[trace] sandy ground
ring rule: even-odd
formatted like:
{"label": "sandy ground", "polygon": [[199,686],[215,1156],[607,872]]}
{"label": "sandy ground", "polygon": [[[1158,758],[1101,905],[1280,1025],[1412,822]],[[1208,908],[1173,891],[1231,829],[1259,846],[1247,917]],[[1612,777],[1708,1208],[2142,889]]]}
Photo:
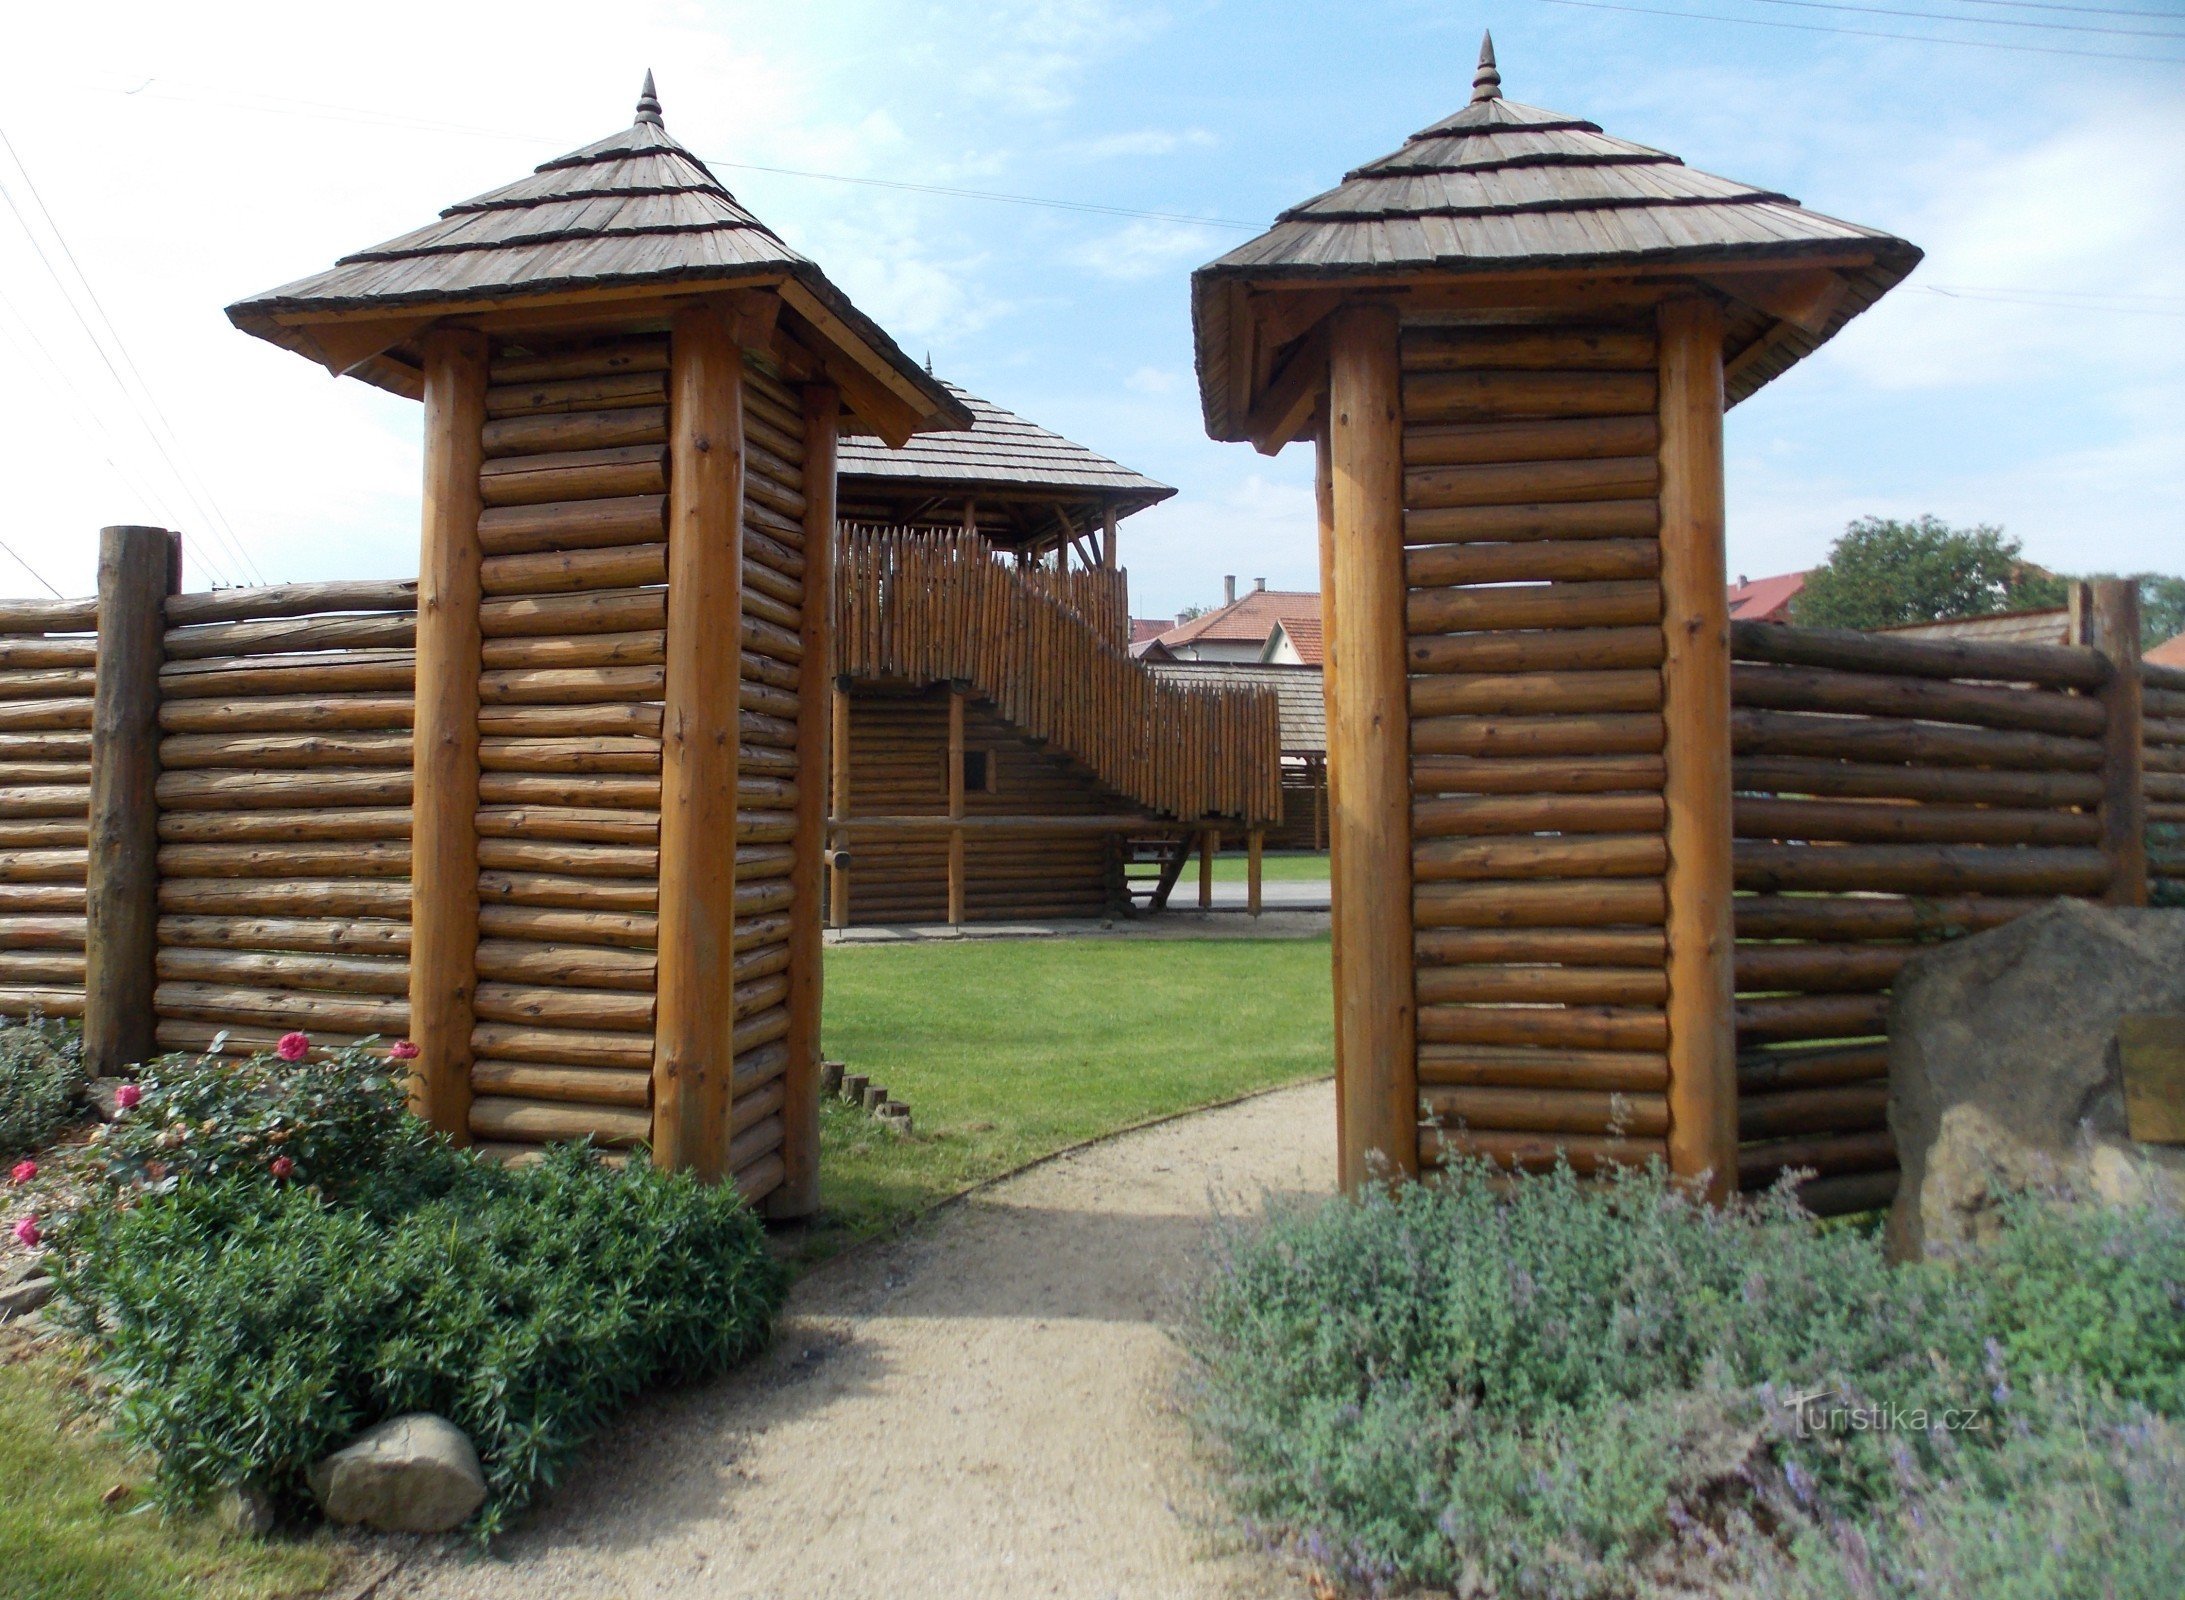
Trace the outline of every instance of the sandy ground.
{"label": "sandy ground", "polygon": [[1326,1191],[1334,1170],[1332,1087],[1319,1082],[1109,1140],[1011,1178],[935,1216],[907,1235],[821,1267],[798,1284],[773,1355],[711,1388],[660,1398],[629,1412],[548,1505],[489,1559],[442,1550],[413,1555],[373,1596],[545,1600],[551,1597],[1142,1597],[1241,1600],[1304,1595],[1303,1585],[1229,1537],[1198,1479],[1185,1427],[1172,1406],[1178,1354],[1160,1326],[1196,1259],[1212,1211],[1256,1207],[1263,1193]]}

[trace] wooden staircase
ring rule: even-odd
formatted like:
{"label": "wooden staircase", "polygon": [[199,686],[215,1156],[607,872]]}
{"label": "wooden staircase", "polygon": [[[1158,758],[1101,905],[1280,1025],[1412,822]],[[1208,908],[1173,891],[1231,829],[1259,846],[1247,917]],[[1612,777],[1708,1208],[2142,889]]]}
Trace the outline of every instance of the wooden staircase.
{"label": "wooden staircase", "polygon": [[[962,684],[1032,739],[1043,741],[1155,817],[1185,821],[1220,819],[1251,828],[1281,817],[1279,709],[1270,689],[1182,685],[1162,680],[1128,655],[1121,572],[1068,573],[1014,567],[974,533],[843,525],[836,536],[835,673],[842,678]],[[1171,871],[1165,858],[1159,905],[1182,869],[1180,855]],[[1163,850],[1189,849],[1170,836],[1160,840]]]}

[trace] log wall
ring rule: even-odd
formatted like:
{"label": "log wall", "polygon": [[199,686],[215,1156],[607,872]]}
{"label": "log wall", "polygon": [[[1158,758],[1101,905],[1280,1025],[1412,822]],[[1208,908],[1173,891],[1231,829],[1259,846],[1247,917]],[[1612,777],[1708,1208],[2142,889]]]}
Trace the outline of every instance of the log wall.
{"label": "log wall", "polygon": [[[1104,916],[1115,912],[1124,895],[1116,834],[1057,832],[995,835],[976,826],[981,819],[1126,816],[1138,809],[1067,758],[1026,739],[988,704],[972,700],[966,707],[965,746],[990,763],[991,788],[965,790],[965,921]],[[896,689],[861,683],[850,693],[850,793],[857,811],[891,817],[948,817],[949,693],[947,686]],[[850,919],[857,924],[939,922],[947,914],[948,839],[939,832],[916,834],[853,830],[848,834]]]}
{"label": "log wall", "polygon": [[331,1047],[373,1034],[393,1041],[407,1035],[416,584],[355,582],[170,596],[160,690],[156,1040],[161,1049],[204,1051],[221,1035],[228,1054],[263,1051],[292,1027]]}
{"label": "log wall", "polygon": [[2147,870],[2158,894],[2166,904],[2185,904],[2185,668],[2141,663],[2144,746],[2143,773],[2148,829]]}
{"label": "log wall", "polygon": [[1657,353],[1651,324],[1546,329],[1410,327],[1403,332],[1403,489],[1410,716],[1414,941],[1422,1165],[1459,1154],[1535,1169],[1564,1154],[1582,1171],[1669,1155],[1662,568]]}
{"label": "log wall", "polygon": [[82,1016],[84,1004],[88,840],[97,612],[96,600],[0,601],[0,1016]]}

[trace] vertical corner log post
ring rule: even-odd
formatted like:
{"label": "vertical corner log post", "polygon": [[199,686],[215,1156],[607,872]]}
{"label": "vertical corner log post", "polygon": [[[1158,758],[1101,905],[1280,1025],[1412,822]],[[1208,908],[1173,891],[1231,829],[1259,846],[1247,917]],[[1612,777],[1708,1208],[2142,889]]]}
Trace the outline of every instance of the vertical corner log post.
{"label": "vertical corner log post", "polygon": [[965,837],[961,823],[965,815],[965,692],[961,685],[952,683],[949,690],[947,736],[947,809],[953,825],[948,832],[946,870],[946,898],[947,920],[952,927],[962,925],[965,915]]}
{"label": "vertical corner log post", "polygon": [[798,681],[796,825],[792,871],[788,1057],[784,1083],[782,1181],[765,1201],[766,1214],[780,1218],[807,1217],[819,1208],[819,1107],[822,1043],[825,893],[822,859],[827,845],[829,740],[834,712],[830,656],[833,621],[836,453],[839,430],[839,394],[830,385],[810,384],[803,389],[805,565]]}
{"label": "vertical corner log post", "polygon": [[[1325,404],[1315,438],[1315,500],[1324,640],[1338,637],[1338,597],[1335,562],[1332,435]],[[1316,797],[1316,828],[1330,857],[1330,907],[1331,971],[1340,972],[1343,966],[1343,906],[1339,843],[1335,835],[1334,816],[1339,786],[1337,772],[1324,751],[1320,759],[1321,787]],[[1349,1150],[1346,1107],[1349,1090],[1344,1030],[1337,1026],[1333,1032],[1333,1064],[1337,1086],[1336,1107],[1338,1153]],[[1340,667],[1332,652],[1325,654],[1322,673],[1324,728],[1334,727]]]}
{"label": "vertical corner log post", "polygon": [[1392,307],[1368,302],[1344,306],[1334,314],[1329,379],[1332,590],[1338,608],[1327,617],[1330,772],[1340,775],[1332,800],[1335,1031],[1338,1040],[1339,1182],[1349,1191],[1387,1175],[1413,1176],[1418,1170],[1418,1119],[1403,526],[1402,427],[1397,314]]}
{"label": "vertical corner log post", "polygon": [[410,1033],[419,1050],[410,1081],[413,1110],[458,1144],[468,1144],[478,909],[479,694],[482,655],[480,621],[483,553],[478,535],[489,344],[480,331],[442,325],[424,334],[424,489],[416,632]]}
{"label": "vertical corner log post", "polygon": [[1680,296],[1659,307],[1660,532],[1665,652],[1661,671],[1665,730],[1666,896],[1669,1164],[1674,1176],[1704,1182],[1708,1197],[1721,1200],[1735,1191],[1737,1142],[1734,1007],[1729,660],[1722,452],[1721,313],[1713,300]]}
{"label": "vertical corner log post", "polygon": [[2107,904],[2142,907],[2149,902],[2144,775],[2143,685],[2140,664],[2141,606],[2135,579],[2098,579],[2091,581],[2087,607],[2089,642],[2106,660],[2110,669],[2101,693],[2106,719],[2103,737],[2101,845],[2111,867]]}
{"label": "vertical corner log post", "polygon": [[675,313],[670,340],[670,458],[667,630],[661,758],[653,1145],[656,1166],[692,1170],[707,1182],[725,1177],[733,1066],[734,912],[739,730],[741,575],[744,475],[742,353],[723,308],[702,304]]}
{"label": "vertical corner log post", "polygon": [[1103,509],[1102,567],[1114,572],[1119,566],[1117,539],[1117,513],[1114,505],[1111,501]]}
{"label": "vertical corner log post", "polygon": [[[829,800],[831,819],[838,827],[848,822],[851,797],[851,700],[846,676],[836,678],[830,705],[829,763],[830,767]],[[850,842],[846,833],[833,834],[828,879],[830,924],[838,930],[850,925]]]}
{"label": "vertical corner log post", "polygon": [[1219,832],[1208,827],[1200,832],[1198,891],[1198,908],[1203,912],[1212,910],[1213,904],[1214,864],[1219,850]]}
{"label": "vertical corner log post", "polygon": [[108,526],[100,534],[89,816],[84,1041],[85,1066],[92,1076],[105,1076],[146,1060],[154,1051],[154,1004],[158,876],[159,674],[164,652],[164,604],[179,575],[178,549],[168,530],[143,526]]}
{"label": "vertical corner log post", "polygon": [[1256,827],[1248,832],[1248,912],[1253,917],[1261,916],[1263,907],[1263,861],[1264,829]]}

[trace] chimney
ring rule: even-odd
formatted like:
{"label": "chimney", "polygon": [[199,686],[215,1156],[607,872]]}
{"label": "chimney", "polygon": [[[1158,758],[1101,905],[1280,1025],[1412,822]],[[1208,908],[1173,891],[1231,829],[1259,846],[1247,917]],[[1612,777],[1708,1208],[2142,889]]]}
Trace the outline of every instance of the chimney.
{"label": "chimney", "polygon": [[1236,597],[1236,575],[1225,575],[1224,580],[1224,605],[1234,604]]}
{"label": "chimney", "polygon": [[1266,579],[1263,577],[1256,577],[1254,581],[1255,592],[1265,592],[1266,588]]}
{"label": "chimney", "polygon": [[1190,612],[1185,611],[1177,613],[1176,620],[1176,625],[1180,627],[1186,624],[1193,619]]}

